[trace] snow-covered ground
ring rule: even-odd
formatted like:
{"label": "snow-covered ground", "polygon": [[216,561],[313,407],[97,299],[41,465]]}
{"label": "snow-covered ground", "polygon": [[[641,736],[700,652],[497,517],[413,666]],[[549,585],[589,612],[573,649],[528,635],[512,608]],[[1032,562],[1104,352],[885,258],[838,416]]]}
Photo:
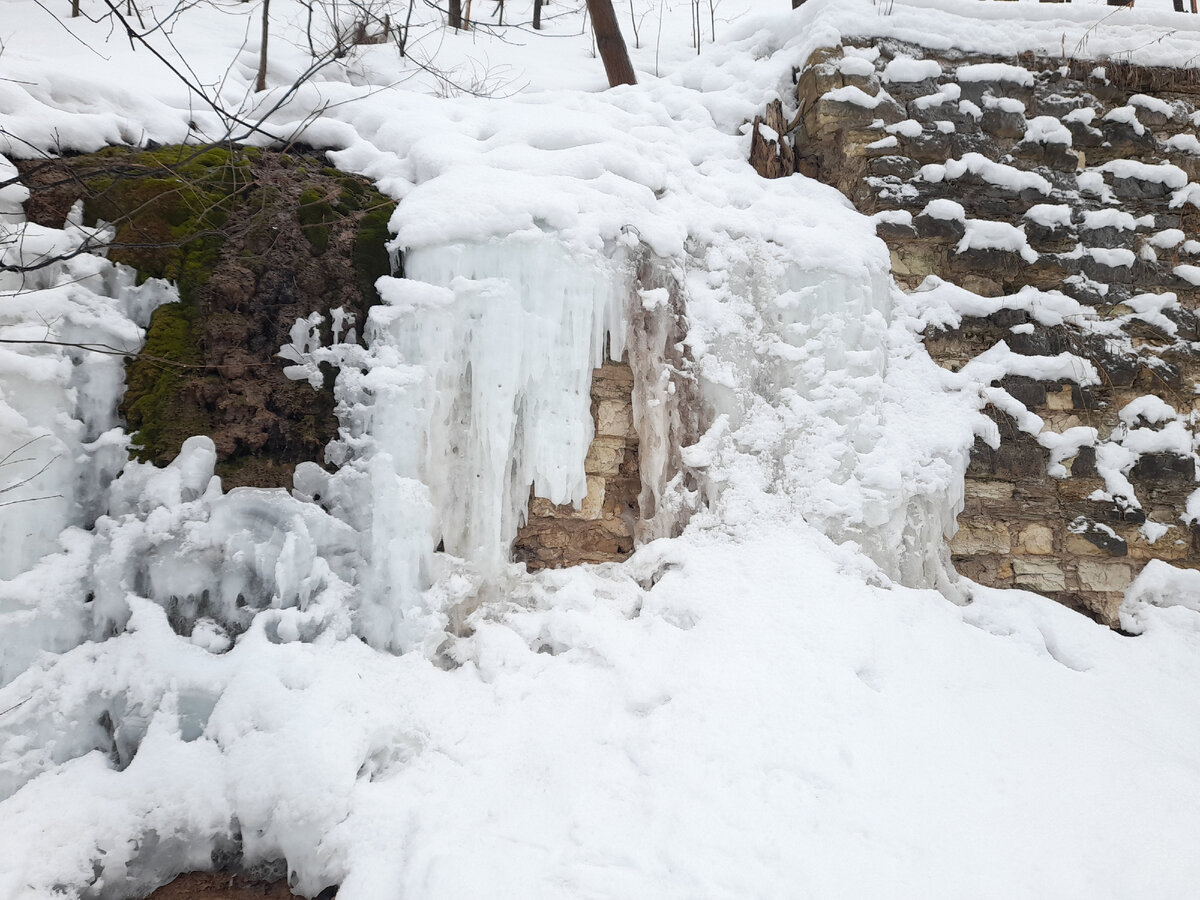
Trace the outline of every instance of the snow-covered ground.
{"label": "snow-covered ground", "polygon": [[[1192,580],[1154,565],[1131,590],[1122,637],[1038,596],[965,585],[950,572],[943,542],[957,511],[987,373],[947,373],[928,360],[915,333],[922,320],[889,280],[887,248],[837,192],[801,177],[765,182],[749,169],[746,121],[786,90],[812,48],[864,33],[1000,53],[1024,49],[1186,66],[1200,51],[1200,18],[1171,14],[1169,1],[1116,11],[1097,4],[810,1],[802,8],[728,0],[701,8],[701,53],[692,44],[690,4],[633,4],[639,86],[607,91],[578,6],[547,5],[547,32],[444,33],[420,9],[407,61],[390,45],[363,47],[284,96],[310,61],[303,3],[274,0],[268,93],[254,94],[258,4],[201,3],[149,39],[227,112],[260,124],[251,141],[297,136],[401,201],[392,224],[409,279],[384,279],[361,346],[316,347],[302,323],[287,354],[298,378],[320,356],[342,358],[336,474],[302,466],[294,491],[220,490],[211,442],[198,436],[166,470],[122,461],[126,439],[115,421],[120,368],[71,348],[6,344],[0,351],[0,460],[0,487],[32,477],[0,498],[56,497],[0,507],[0,898],[137,895],[240,844],[246,863],[284,858],[298,893],[341,884],[340,898],[1193,897],[1200,873],[1193,837],[1200,825],[1200,615]],[[694,513],[682,536],[649,542],[626,563],[528,574],[498,558],[531,481],[558,500],[582,500],[588,375],[609,338],[622,345],[635,257],[674,279],[686,300],[689,348],[711,427],[683,456],[697,486],[658,485],[665,507]],[[95,149],[110,143],[220,138],[230,131],[212,108],[110,22],[57,19],[33,0],[8,0],[0,20],[0,154]],[[0,336],[136,345],[150,310],[172,291],[87,254],[22,280],[0,272]],[[0,188],[0,250],[8,263],[85,239],[86,230],[26,226],[20,186]],[[513,4],[505,19],[527,22],[527,4]],[[145,17],[174,4],[141,2]]]}

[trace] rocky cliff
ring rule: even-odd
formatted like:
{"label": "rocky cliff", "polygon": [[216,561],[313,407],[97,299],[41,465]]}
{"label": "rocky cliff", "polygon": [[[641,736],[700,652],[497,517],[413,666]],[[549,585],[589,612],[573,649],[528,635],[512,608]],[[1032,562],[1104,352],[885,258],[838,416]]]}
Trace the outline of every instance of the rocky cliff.
{"label": "rocky cliff", "polygon": [[874,221],[891,251],[895,279],[909,294],[909,310],[923,321],[926,346],[938,363],[956,372],[970,365],[991,384],[980,404],[996,428],[977,442],[967,477],[966,502],[951,548],[957,569],[978,583],[1039,591],[1115,627],[1123,590],[1150,558],[1192,568],[1200,566],[1194,427],[1198,416],[1200,243],[1194,239],[1200,202],[1199,77],[1196,72],[1028,56],[1016,60],[931,50],[895,42],[861,42],[820,50],[795,71],[795,98],[771,106],[753,126],[751,161],[768,178],[801,171],[837,187]]}

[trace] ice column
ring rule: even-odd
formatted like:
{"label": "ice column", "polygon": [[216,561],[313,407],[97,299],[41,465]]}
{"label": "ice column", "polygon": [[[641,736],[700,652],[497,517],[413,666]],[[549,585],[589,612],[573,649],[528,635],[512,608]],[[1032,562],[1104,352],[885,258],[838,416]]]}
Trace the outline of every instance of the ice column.
{"label": "ice column", "polygon": [[374,400],[371,427],[379,451],[389,454],[399,476],[418,478],[428,486],[436,518],[435,528],[448,551],[488,566],[501,564],[524,517],[530,489],[555,503],[581,503],[586,495],[584,461],[592,436],[589,395],[591,371],[601,362],[607,346],[613,359],[623,355],[628,281],[611,261],[597,256],[578,258],[552,237],[511,238],[480,243],[460,243],[412,250],[405,256],[406,279],[383,279],[380,291],[386,305],[373,309],[367,335],[376,355],[388,348],[421,373],[390,401]]}

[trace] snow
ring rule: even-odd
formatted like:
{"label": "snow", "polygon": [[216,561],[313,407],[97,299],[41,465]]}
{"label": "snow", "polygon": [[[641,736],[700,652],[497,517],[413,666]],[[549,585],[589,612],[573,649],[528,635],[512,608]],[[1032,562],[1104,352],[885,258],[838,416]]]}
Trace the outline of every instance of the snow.
{"label": "snow", "polygon": [[1084,230],[1097,230],[1105,228],[1110,228],[1123,231],[1130,231],[1142,228],[1154,228],[1155,221],[1153,215],[1146,215],[1136,218],[1131,214],[1118,209],[1110,208],[1098,210],[1084,211],[1082,226]]}
{"label": "snow", "polygon": [[966,215],[964,207],[958,202],[944,198],[937,198],[926,204],[921,214],[939,220],[945,220],[966,221]]}
{"label": "snow", "polygon": [[916,97],[912,102],[919,109],[927,109],[943,105],[943,104],[959,102],[961,95],[961,87],[955,83],[950,83],[941,86],[937,92]]}
{"label": "snow", "polygon": [[1046,228],[1069,227],[1071,223],[1072,215],[1071,207],[1065,204],[1035,204],[1026,211],[1024,217],[1036,224]]}
{"label": "snow", "polygon": [[885,130],[892,135],[899,135],[908,138],[918,138],[922,133],[923,129],[921,123],[913,119],[906,119],[891,125],[885,126]]}
{"label": "snow", "polygon": [[847,55],[838,60],[838,71],[844,75],[863,77],[874,75],[875,67],[872,61],[861,56]]}
{"label": "snow", "polygon": [[959,66],[955,73],[956,79],[962,83],[991,82],[1010,83],[1025,87],[1031,87],[1034,83],[1033,74],[1023,67],[1010,64],[998,63],[984,63]]}
{"label": "snow", "polygon": [[1089,107],[1080,107],[1069,112],[1062,116],[1061,122],[1076,122],[1085,125],[1089,125],[1094,121],[1096,114],[1096,109]]}
{"label": "snow", "polygon": [[942,70],[940,64],[935,60],[915,59],[904,54],[897,54],[884,68],[882,78],[885,82],[898,83],[915,83],[935,79],[941,76]]}
{"label": "snow", "polygon": [[1131,105],[1115,108],[1106,113],[1102,120],[1129,125],[1137,136],[1141,136],[1145,134],[1145,126],[1141,123],[1137,117],[1137,111],[1135,107]]}
{"label": "snow", "polygon": [[1072,136],[1068,128],[1057,118],[1053,116],[1037,116],[1028,120],[1024,140],[1031,143],[1072,145]]}
{"label": "snow", "polygon": [[1026,108],[1024,103],[1019,99],[1008,97],[996,97],[989,94],[982,97],[985,109],[995,109],[1005,113],[1024,115]]}
{"label": "snow", "polygon": [[1190,284],[1194,286],[1200,285],[1200,266],[1190,265],[1187,264],[1176,266],[1172,269],[1173,273]]}
{"label": "snow", "polygon": [[1085,248],[1086,254],[1099,264],[1111,267],[1131,267],[1137,259],[1133,251],[1126,248]]}
{"label": "snow", "polygon": [[[988,590],[955,578],[947,556],[972,442],[997,437],[979,410],[988,401],[1012,410],[1057,459],[1097,437],[1086,427],[1055,435],[992,383],[1008,373],[1093,384],[1097,370],[1075,354],[1028,358],[1000,345],[954,373],[935,366],[919,344],[919,328],[997,303],[1028,310],[1039,325],[1096,314],[1059,293],[1031,291],[989,301],[946,284],[905,296],[889,281],[887,248],[838,193],[799,176],[767,182],[748,169],[743,124],[788,88],[792,65],[852,34],[1003,53],[1087,44],[1086,53],[1169,63],[1194,55],[1195,22],[1140,8],[1099,29],[1103,5],[1002,5],[943,0],[897,3],[887,16],[865,0],[811,0],[798,10],[736,7],[692,48],[686,8],[650,8],[634,59],[642,84],[608,91],[578,11],[563,6],[546,41],[515,28],[511,43],[477,33],[442,36],[450,79],[437,79],[381,44],[323,72],[262,123],[269,135],[289,136],[318,109],[303,138],[401,201],[391,225],[406,277],[386,278],[367,322],[339,321],[330,345],[316,316],[298,321],[280,364],[300,380],[336,360],[339,431],[326,468],[302,464],[292,490],[222,490],[211,440],[196,435],[164,469],[126,461],[119,358],[51,345],[6,345],[0,356],[0,436],[35,437],[63,455],[37,486],[63,501],[0,507],[0,820],[0,898],[137,895],[240,844],[246,863],[286,859],[292,889],[310,896],[335,883],[343,899],[476,897],[1127,896],[1191,897],[1200,869],[1189,842],[1200,824],[1197,614],[1165,589],[1131,592],[1131,640],[1032,593]],[[87,20],[53,20],[34,2],[6,3],[0,74],[1,153],[70,148],[221,133],[221,121],[149,59]],[[530,489],[568,504],[582,501],[589,376],[606,349],[634,365],[643,483],[656,509],[630,561],[531,574],[502,557]],[[87,252],[21,286],[5,274],[3,335],[50,334],[136,349],[151,309],[174,294]],[[194,6],[171,36],[203,82],[245,115],[266,107],[308,62],[302,4],[274,0],[281,38],[265,96],[253,93],[256,5]],[[78,245],[86,230],[25,224],[19,184],[0,188],[0,243],[7,258]],[[1108,491],[1124,490],[1139,447],[1183,448],[1188,432],[1180,419],[1097,444]],[[972,174],[1015,191],[1051,189],[968,155],[930,169],[930,181]],[[679,393],[690,384],[704,406],[703,432],[670,459]],[[1025,250],[1021,231],[968,220],[968,244]],[[958,78],[1026,84],[1025,68],[960,68]],[[84,66],[63,28],[104,49]],[[938,102],[960,102],[958,85],[943,85]]]}
{"label": "snow", "polygon": [[965,221],[965,233],[956,247],[956,252],[961,253],[970,250],[997,250],[1017,253],[1029,264],[1037,261],[1037,253],[1029,246],[1024,230],[1005,222],[970,219]]}
{"label": "snow", "polygon": [[868,109],[874,109],[890,97],[882,89],[877,95],[871,95],[855,85],[848,85],[843,87],[827,91],[821,99],[837,102],[845,103],[862,107]]}
{"label": "snow", "polygon": [[1051,194],[1052,186],[1045,178],[1035,172],[1020,169],[1006,164],[994,162],[975,152],[970,152],[957,159],[951,159],[944,164],[928,164],[922,167],[919,173],[921,178],[934,184],[947,179],[953,180],[971,174],[984,181],[1015,193],[1030,190],[1046,195]]}
{"label": "snow", "polygon": [[1169,119],[1174,118],[1174,109],[1170,104],[1160,98],[1154,97],[1144,94],[1135,94],[1129,97],[1129,105],[1139,109],[1144,109],[1150,112],[1159,114]]}
{"label": "snow", "polygon": [[1145,395],[1129,402],[1119,412],[1120,421],[1129,426],[1134,426],[1140,418],[1152,425],[1176,419],[1177,414],[1174,408],[1160,398],[1153,395]]}
{"label": "snow", "polygon": [[1195,134],[1187,133],[1180,133],[1170,137],[1163,143],[1168,150],[1187,153],[1194,156],[1200,156],[1200,141]]}
{"label": "snow", "polygon": [[1169,163],[1157,164],[1149,164],[1127,159],[1113,160],[1096,167],[1095,171],[1109,173],[1118,178],[1134,179],[1150,183],[1161,184],[1173,190],[1177,190],[1189,184],[1187,173],[1179,167]]}

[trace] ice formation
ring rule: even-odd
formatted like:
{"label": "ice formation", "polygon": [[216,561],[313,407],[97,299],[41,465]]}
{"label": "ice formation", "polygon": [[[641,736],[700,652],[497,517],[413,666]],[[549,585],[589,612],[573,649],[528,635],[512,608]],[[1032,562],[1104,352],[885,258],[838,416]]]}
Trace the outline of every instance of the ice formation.
{"label": "ice formation", "polygon": [[[0,423],[0,506],[8,511],[0,519],[0,578],[13,577],[55,548],[60,532],[69,526],[87,527],[104,508],[104,488],[125,463],[126,443],[116,410],[125,386],[122,351],[137,352],[152,308],[175,297],[173,288],[155,280],[135,287],[135,272],[78,250],[106,238],[80,226],[80,210],[74,211],[64,230],[44,228],[25,222],[19,210],[26,189],[13,184],[0,190],[0,266],[34,265],[26,271],[0,271]],[[0,180],[15,175],[16,169],[0,156]]]}
{"label": "ice formation", "polygon": [[[291,492],[220,488],[211,441],[197,435],[165,469],[127,461],[117,418],[121,359],[70,347],[4,345],[0,440],[37,438],[62,458],[19,489],[62,497],[0,509],[0,819],[0,898],[137,896],[190,868],[274,866],[301,895],[337,884],[344,900],[501,895],[547,897],[927,896],[932,871],[944,896],[978,895],[983,871],[995,896],[1134,896],[1152,874],[1163,897],[1188,897],[1200,873],[1186,842],[1200,825],[1189,673],[1197,671],[1193,605],[1165,600],[1178,586],[1149,578],[1131,614],[1143,635],[1133,644],[1033,595],[975,588],[967,607],[946,556],[972,440],[993,437],[977,413],[995,376],[1021,367],[1087,380],[1078,357],[1019,358],[999,350],[955,374],[934,366],[916,336],[927,323],[971,314],[971,300],[935,284],[919,305],[897,292],[873,224],[831,190],[799,177],[763,182],[748,167],[741,123],[786,88],[795,60],[864,23],[902,41],[945,32],[955,43],[1008,53],[1033,45],[1052,12],[1071,39],[1089,33],[1083,12],[1029,6],[1031,21],[939,0],[878,16],[867,2],[809,4],[742,24],[726,47],[634,90],[535,92],[505,101],[436,100],[389,90],[397,75],[379,55],[348,76],[307,85],[264,126],[307,138],[402,201],[393,224],[405,269],[378,284],[382,301],[362,323],[337,313],[328,345],[316,317],[298,322],[281,361],[295,378],[317,378],[321,362],[336,363],[339,436],[329,450],[333,470],[302,464]],[[589,435],[588,375],[606,352],[631,362],[643,489],[638,551],[627,562],[529,574],[504,556],[531,489],[558,502],[578,502]],[[1,334],[136,347],[150,310],[172,293],[90,253],[41,271],[17,293],[8,275]],[[21,97],[7,124],[34,140],[90,148],[114,140],[175,140],[214,121],[170,93],[126,96],[132,66],[97,77],[95,113],[0,77],[0,98]],[[24,223],[16,185],[0,189],[0,246],[8,259],[88,239],[78,220],[59,232]],[[1026,292],[985,302],[1030,310],[1040,323],[1086,313],[1059,295]],[[950,179],[969,171],[1021,190],[1005,168],[964,157],[930,174]],[[242,69],[214,54],[198,64],[234,92]],[[1153,866],[1129,863],[1129,833],[1157,840]],[[1171,38],[1137,43],[1184,60],[1193,48]],[[1092,37],[1097,54],[1131,45],[1104,32]],[[1021,80],[1029,73],[1010,66],[966,74]],[[282,42],[279,71],[308,61]],[[35,83],[44,63],[22,59]]]}

